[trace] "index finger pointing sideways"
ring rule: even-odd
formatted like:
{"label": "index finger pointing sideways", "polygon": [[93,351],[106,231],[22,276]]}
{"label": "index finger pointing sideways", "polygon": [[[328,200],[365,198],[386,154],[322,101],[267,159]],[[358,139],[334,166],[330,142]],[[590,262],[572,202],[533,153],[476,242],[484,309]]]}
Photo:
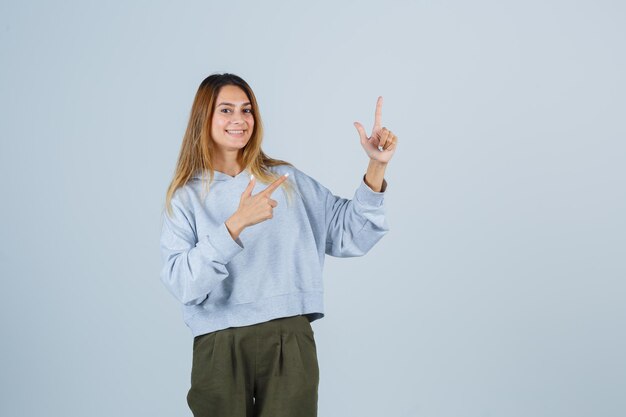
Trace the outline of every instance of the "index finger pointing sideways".
{"label": "index finger pointing sideways", "polygon": [[263,193],[269,196],[286,180],[289,175],[289,173],[287,173],[282,176],[276,180],[264,190],[260,192]]}

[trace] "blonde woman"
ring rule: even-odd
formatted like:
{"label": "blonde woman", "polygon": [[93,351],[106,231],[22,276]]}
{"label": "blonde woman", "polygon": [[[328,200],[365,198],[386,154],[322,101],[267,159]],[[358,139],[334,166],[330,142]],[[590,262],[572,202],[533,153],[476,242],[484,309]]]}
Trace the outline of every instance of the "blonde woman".
{"label": "blonde woman", "polygon": [[325,256],[350,257],[365,255],[389,230],[382,201],[387,184],[383,174],[396,149],[398,137],[381,125],[382,97],[377,98],[374,129],[369,138],[360,122],[355,122],[362,146],[370,159],[366,173],[360,178],[353,199],[339,198],[315,180],[286,161],[271,158],[262,151],[263,128],[256,98],[250,86],[240,77],[227,73],[211,75],[202,81],[196,93],[172,182],[167,190],[160,246],[164,263],[160,279],[181,305],[184,320],[194,336],[191,381],[187,402],[195,417],[312,417],[317,415],[319,371],[312,321],[324,317],[322,272]]}

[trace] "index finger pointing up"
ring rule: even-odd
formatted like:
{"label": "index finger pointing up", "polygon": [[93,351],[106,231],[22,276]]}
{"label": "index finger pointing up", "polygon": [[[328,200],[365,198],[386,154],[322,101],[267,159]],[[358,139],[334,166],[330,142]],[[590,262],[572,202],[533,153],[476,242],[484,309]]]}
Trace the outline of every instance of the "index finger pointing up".
{"label": "index finger pointing up", "polygon": [[383,97],[379,96],[377,101],[375,115],[374,130],[380,129],[381,128],[382,120],[381,122],[382,116],[382,111]]}
{"label": "index finger pointing up", "polygon": [[267,188],[260,192],[268,196],[269,197],[287,178],[289,175],[289,173],[286,173],[286,174],[282,176],[269,185]]}

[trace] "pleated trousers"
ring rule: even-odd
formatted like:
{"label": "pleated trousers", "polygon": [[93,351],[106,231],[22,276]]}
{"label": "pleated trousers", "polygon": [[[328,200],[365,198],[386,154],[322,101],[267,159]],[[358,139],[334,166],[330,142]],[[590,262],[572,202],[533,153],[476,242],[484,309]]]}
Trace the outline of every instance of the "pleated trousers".
{"label": "pleated trousers", "polygon": [[193,358],[190,388],[187,395],[187,401],[194,417],[317,417],[319,371],[314,333],[307,317],[302,314],[273,320],[249,326],[227,328],[195,337],[193,343]]}

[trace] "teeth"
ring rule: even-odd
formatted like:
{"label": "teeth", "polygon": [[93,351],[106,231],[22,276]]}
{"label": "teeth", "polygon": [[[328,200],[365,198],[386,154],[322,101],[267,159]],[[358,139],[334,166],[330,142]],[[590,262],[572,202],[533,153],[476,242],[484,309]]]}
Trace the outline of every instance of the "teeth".
{"label": "teeth", "polygon": [[235,134],[242,134],[243,132],[243,130],[227,130],[227,132]]}

